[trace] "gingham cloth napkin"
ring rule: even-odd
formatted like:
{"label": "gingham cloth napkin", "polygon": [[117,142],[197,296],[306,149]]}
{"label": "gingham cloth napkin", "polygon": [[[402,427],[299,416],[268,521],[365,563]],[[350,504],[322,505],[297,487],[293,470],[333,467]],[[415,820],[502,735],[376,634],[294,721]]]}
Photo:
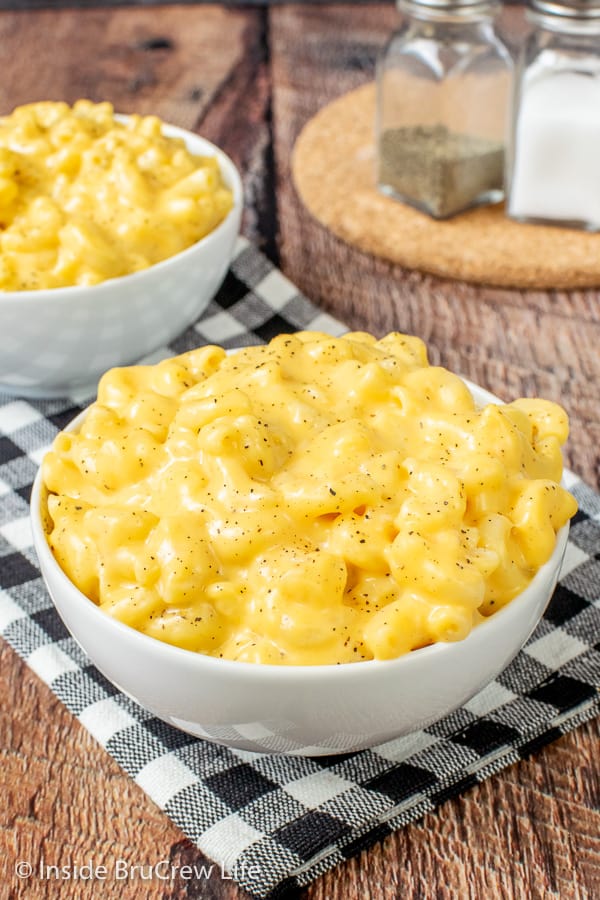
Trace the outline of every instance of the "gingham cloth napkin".
{"label": "gingham cloth napkin", "polygon": [[[574,521],[560,582],[546,615],[524,650],[496,681],[454,714],[422,731],[360,753],[320,758],[264,756],[222,748],[171,728],[119,693],[89,662],[65,630],[44,588],[33,549],[28,517],[28,500],[35,471],[48,444],[89,398],[29,402],[4,396],[0,397],[0,579],[0,633],[102,745],[202,851],[258,899],[285,896],[289,888],[307,885],[321,873],[557,737],[600,712],[600,497],[574,477],[570,485],[581,506]],[[310,328],[341,334],[344,326],[316,309],[262,255],[241,238],[230,272],[219,294],[200,321],[153,359],[213,341],[228,347],[264,342],[279,332]]]}

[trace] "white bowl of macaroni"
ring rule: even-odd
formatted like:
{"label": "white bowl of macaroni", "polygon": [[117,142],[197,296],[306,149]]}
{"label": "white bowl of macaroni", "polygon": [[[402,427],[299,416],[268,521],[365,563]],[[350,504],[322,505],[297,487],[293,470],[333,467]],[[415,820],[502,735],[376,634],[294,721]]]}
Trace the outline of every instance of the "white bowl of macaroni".
{"label": "white bowl of macaroni", "polygon": [[540,400],[519,400],[507,405],[444,369],[428,365],[422,341],[394,333],[381,340],[359,333],[337,338],[306,332],[276,337],[267,347],[246,348],[228,356],[221,348],[207,346],[158,364],[112,370],[101,379],[98,400],[56,439],[37,476],[32,496],[33,534],[41,569],[60,616],[95,664],[117,686],[163,720],[200,737],[252,751],[317,755],[355,751],[422,728],[464,703],[499,673],[520,649],[539,620],[554,590],[576,502],[560,484],[567,418],[558,405]]}
{"label": "white bowl of macaroni", "polygon": [[60,396],[94,388],[101,373],[112,367],[136,361],[172,340],[201,314],[222,282],[231,259],[240,224],[243,202],[242,182],[234,163],[216,146],[196,134],[163,123],[154,116],[116,116],[110,104],[79,101],[72,108],[63,103],[43,102],[21,107],[0,120],[0,327],[0,391],[28,397]]}

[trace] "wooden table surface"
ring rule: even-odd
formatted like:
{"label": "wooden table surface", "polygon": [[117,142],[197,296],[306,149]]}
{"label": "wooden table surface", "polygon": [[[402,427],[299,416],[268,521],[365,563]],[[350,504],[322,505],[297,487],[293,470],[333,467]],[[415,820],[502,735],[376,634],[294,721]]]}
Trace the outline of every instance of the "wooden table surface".
{"label": "wooden table surface", "polygon": [[[532,391],[562,401],[572,418],[568,463],[593,486],[600,486],[600,291],[525,292],[452,283],[385,264],[340,243],[312,220],[297,199],[290,177],[290,151],[301,127],[323,104],[372,78],[375,55],[397,21],[392,2],[382,5],[288,5],[265,8],[180,6],[0,12],[0,112],[36,99],[109,99],[120,111],[150,113],[203,134],[228,150],[244,173],[247,202],[244,230],[310,298],[351,325],[381,334],[393,328],[420,335],[428,343],[432,357],[506,398]],[[304,895],[305,900],[377,900],[393,898],[600,898],[599,727],[594,721],[500,774],[320,878]],[[13,876],[16,860],[69,866],[91,860],[112,870],[117,859],[146,866],[167,858],[176,866],[200,861],[201,854],[107,755],[6,645],[0,644],[0,855],[0,898],[74,897],[209,898],[220,900],[246,897],[230,882],[149,881],[88,883],[19,881]],[[512,40],[524,32],[521,11],[513,7],[503,14],[502,25]]]}

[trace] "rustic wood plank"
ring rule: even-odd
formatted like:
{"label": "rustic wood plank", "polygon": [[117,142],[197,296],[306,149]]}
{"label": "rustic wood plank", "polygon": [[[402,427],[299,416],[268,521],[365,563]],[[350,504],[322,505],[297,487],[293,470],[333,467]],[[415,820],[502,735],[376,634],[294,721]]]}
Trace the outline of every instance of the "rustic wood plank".
{"label": "rustic wood plank", "polygon": [[[275,156],[277,164],[279,239],[282,268],[311,298],[351,326],[382,334],[395,328],[420,335],[429,345],[432,362],[446,365],[508,399],[522,393],[538,393],[565,403],[571,416],[572,435],[567,454],[569,464],[592,484],[600,484],[600,353],[600,294],[596,291],[556,292],[525,292],[461,284],[402,269],[361,253],[335,238],[313,220],[300,203],[291,181],[290,160],[293,144],[303,124],[326,103],[372,78],[375,56],[398,21],[396,11],[387,4],[376,7],[335,6],[320,8],[292,5],[271,12]],[[397,897],[454,898],[594,897],[600,895],[600,789],[597,759],[600,746],[598,722],[587,725],[465,794],[318,880],[306,893],[307,900],[390,900]],[[504,9],[501,28],[514,46],[525,30],[521,9]]]}
{"label": "rustic wood plank", "polygon": [[[85,900],[98,897],[99,881],[79,881],[65,884],[39,877],[40,865],[73,866],[92,861],[95,867],[104,866],[113,874],[118,860],[125,860],[128,865],[153,865],[164,859],[177,868],[184,864],[200,865],[208,862],[103,749],[5,643],[0,641],[0,694],[11,701],[0,709],[0,796],[0,884],[11,888],[8,896],[25,900],[61,896]],[[165,881],[144,879],[140,876],[120,881],[108,876],[101,886],[103,898],[142,897],[154,900],[189,896],[190,882],[178,877]],[[212,879],[199,883],[204,894],[226,900],[242,900],[246,895],[215,872]],[[13,867],[20,859],[31,863],[35,874],[29,879],[17,880]],[[7,896],[1,887],[0,896]]]}
{"label": "rustic wood plank", "polygon": [[82,96],[98,101],[109,100],[122,113],[155,114],[182,127],[192,129],[245,53],[245,29],[257,19],[252,11],[226,10],[214,4],[195,11],[181,6],[161,7],[149,10],[126,7],[115,9],[66,9],[31,12],[7,12],[0,14],[0,63],[3,73],[0,89],[0,113],[22,103],[43,99],[73,101]]}
{"label": "rustic wood plank", "polygon": [[[591,723],[551,745],[525,762],[515,765],[454,800],[450,800],[420,822],[408,826],[319,879],[306,891],[306,900],[389,900],[400,897],[480,900],[485,897],[518,900],[525,898],[595,898],[600,886],[600,791],[597,756],[600,746],[598,723]],[[587,784],[583,792],[573,791],[573,780]]]}
{"label": "rustic wood plank", "polygon": [[271,88],[267,33],[268,19],[266,12],[258,10],[249,29],[245,31],[245,52],[219,91],[218,100],[208,108],[199,123],[198,130],[228,153],[243,174],[245,195],[244,234],[277,262],[275,202],[270,118]]}

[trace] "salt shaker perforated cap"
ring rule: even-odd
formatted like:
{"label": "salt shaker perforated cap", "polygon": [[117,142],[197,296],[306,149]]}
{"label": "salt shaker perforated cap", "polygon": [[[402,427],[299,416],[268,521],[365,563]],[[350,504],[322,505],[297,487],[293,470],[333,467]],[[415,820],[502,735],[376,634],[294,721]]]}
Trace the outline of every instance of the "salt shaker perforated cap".
{"label": "salt shaker perforated cap", "polygon": [[531,0],[531,5],[533,10],[545,15],[558,16],[575,19],[591,19],[600,18],[600,0]]}
{"label": "salt shaker perforated cap", "polygon": [[396,0],[397,5],[400,10],[410,8],[414,9],[421,7],[441,12],[445,11],[456,14],[469,14],[476,8],[494,7],[500,4],[500,0]]}

